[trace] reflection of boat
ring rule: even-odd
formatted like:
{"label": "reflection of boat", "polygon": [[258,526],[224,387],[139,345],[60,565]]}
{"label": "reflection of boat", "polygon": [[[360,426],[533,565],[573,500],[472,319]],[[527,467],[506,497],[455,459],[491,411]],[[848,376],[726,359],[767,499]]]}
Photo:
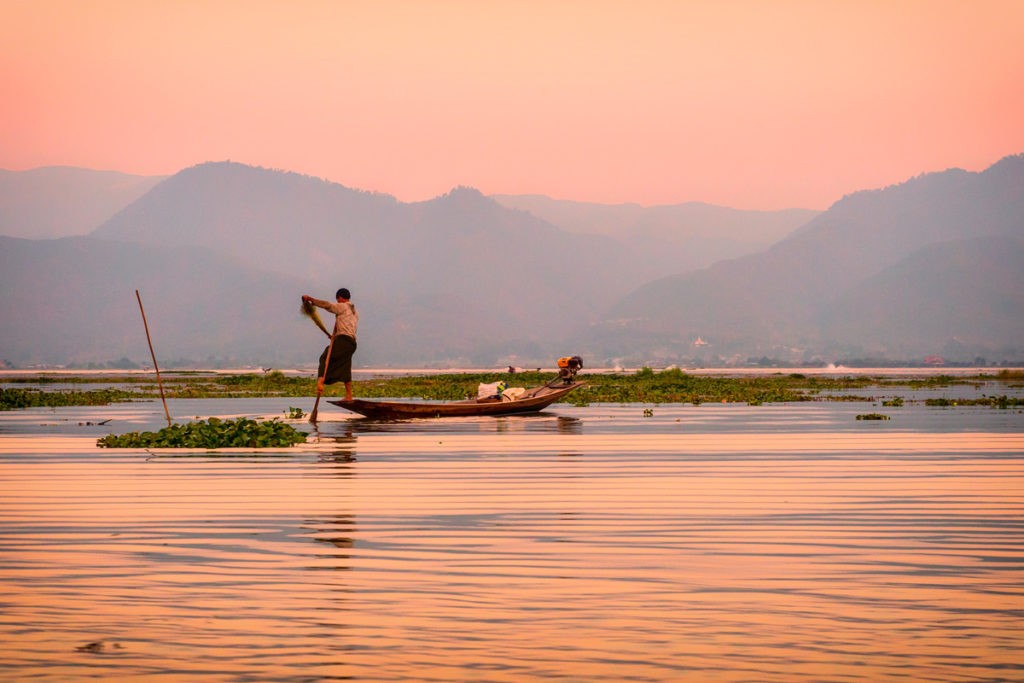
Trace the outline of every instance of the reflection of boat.
{"label": "reflection of boat", "polygon": [[353,412],[372,418],[393,419],[425,417],[471,416],[505,415],[540,411],[585,383],[570,381],[557,383],[552,382],[539,387],[529,389],[513,400],[491,397],[448,402],[402,401],[376,401],[360,399],[346,400],[329,400],[328,402]]}

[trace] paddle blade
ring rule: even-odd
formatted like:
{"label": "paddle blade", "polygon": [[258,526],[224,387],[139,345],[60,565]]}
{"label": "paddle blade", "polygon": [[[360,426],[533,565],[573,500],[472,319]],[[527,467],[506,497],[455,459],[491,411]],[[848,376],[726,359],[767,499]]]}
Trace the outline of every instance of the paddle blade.
{"label": "paddle blade", "polygon": [[318,391],[314,405],[309,417],[309,422],[316,425],[318,413],[318,407],[320,399],[322,394]]}

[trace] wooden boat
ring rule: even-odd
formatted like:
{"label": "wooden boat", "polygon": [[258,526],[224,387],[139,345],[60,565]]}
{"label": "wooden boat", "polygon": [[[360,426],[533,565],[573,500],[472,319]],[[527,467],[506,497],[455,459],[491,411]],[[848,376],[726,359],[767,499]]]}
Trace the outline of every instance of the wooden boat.
{"label": "wooden boat", "polygon": [[529,389],[516,400],[505,400],[494,397],[446,402],[406,401],[377,401],[361,399],[345,400],[327,400],[332,404],[367,417],[381,419],[428,418],[440,417],[508,415],[540,411],[586,383],[573,381],[568,383],[551,383]]}

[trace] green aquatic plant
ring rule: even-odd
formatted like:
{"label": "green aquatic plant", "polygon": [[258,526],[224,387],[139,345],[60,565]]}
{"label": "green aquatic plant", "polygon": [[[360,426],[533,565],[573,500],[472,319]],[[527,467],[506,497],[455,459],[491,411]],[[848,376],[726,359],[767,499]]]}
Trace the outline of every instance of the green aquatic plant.
{"label": "green aquatic plant", "polygon": [[1020,397],[1010,398],[1004,394],[998,397],[990,397],[990,400],[994,401],[994,406],[1000,409],[1007,409],[1011,406],[1019,406],[1024,405],[1024,398]]}
{"label": "green aquatic plant", "polygon": [[1024,405],[1024,397],[1010,397],[1006,395],[999,396],[984,396],[977,398],[949,399],[944,397],[938,398],[930,398],[925,400],[925,405],[935,407],[972,406],[985,406],[1002,409]]}
{"label": "green aquatic plant", "polygon": [[207,420],[173,425],[154,432],[133,432],[120,435],[111,434],[97,440],[97,446],[111,448],[272,448],[288,447],[306,441],[306,434],[278,420],[258,421],[246,418],[228,420],[212,417]]}
{"label": "green aquatic plant", "polygon": [[[871,395],[849,393],[850,389],[908,387],[911,391],[953,384],[971,384],[981,381],[1010,383],[1017,380],[1015,374],[968,378],[937,377],[925,380],[863,376],[822,376],[797,373],[749,376],[705,375],[673,368],[658,372],[646,367],[634,373],[597,373],[579,375],[587,385],[569,394],[562,402],[577,405],[604,403],[745,403],[753,405],[807,401],[876,401]],[[355,380],[353,393],[362,398],[418,398],[437,401],[458,400],[476,396],[478,384],[505,380],[510,386],[533,387],[556,379],[555,373],[534,371],[511,373],[495,371],[486,373],[425,374]],[[170,374],[163,379],[167,398],[307,398],[316,394],[314,376],[288,375],[276,370],[271,372],[228,375],[185,373]],[[11,394],[0,397],[0,409],[35,406],[100,405],[116,401],[158,398],[158,388],[153,379],[135,376],[72,377],[61,377],[61,382],[81,384],[91,382],[120,385],[133,391],[107,390],[71,392],[7,389],[30,392],[32,396]],[[343,386],[328,385],[325,397],[341,396]],[[37,381],[43,384],[48,378],[17,378],[17,382]],[[1020,405],[1011,396],[1008,406]],[[992,405],[992,400],[984,399],[983,405]]]}
{"label": "green aquatic plant", "polygon": [[301,419],[305,417],[305,413],[301,408],[295,407],[289,407],[285,412],[287,419]]}
{"label": "green aquatic plant", "polygon": [[995,379],[1009,386],[1017,388],[1024,386],[1024,370],[1012,369],[1003,369],[996,375]]}
{"label": "green aquatic plant", "polygon": [[867,414],[859,414],[856,416],[856,420],[888,420],[891,418],[887,415],[876,413],[871,413]]}
{"label": "green aquatic plant", "polygon": [[139,393],[113,389],[104,389],[85,391],[44,391],[28,389],[0,388],[0,410],[11,410],[35,407],[96,406],[119,402],[129,401],[140,397]]}
{"label": "green aquatic plant", "polygon": [[937,388],[946,387],[954,385],[972,383],[975,379],[966,377],[958,378],[948,375],[941,374],[923,378],[914,378],[904,383],[914,388],[927,388],[925,387]]}
{"label": "green aquatic plant", "polygon": [[904,405],[904,401],[902,397],[896,397],[889,400],[883,400],[881,404],[885,407],[901,407]]}
{"label": "green aquatic plant", "polygon": [[308,378],[293,376],[287,376],[282,372],[276,370],[263,374],[248,374],[209,378],[205,386],[211,387],[210,391],[214,392],[226,389],[239,397],[246,396],[258,397],[281,396],[307,396],[312,395],[315,385],[315,378]]}
{"label": "green aquatic plant", "polygon": [[[579,376],[587,385],[562,400],[574,404],[647,402],[662,403],[746,402],[755,404],[813,400],[820,391],[840,391],[851,386],[865,386],[870,380],[803,378],[788,376],[731,377],[689,374],[675,368],[657,372],[647,367],[633,374],[598,374]],[[503,380],[514,386],[528,387],[546,383],[555,378],[555,374],[529,371],[511,374],[502,372],[416,375],[358,380],[354,383],[355,394],[363,398],[421,398],[429,400],[458,400],[476,396],[478,384]],[[164,384],[168,398],[310,397],[315,393],[315,379],[311,377],[287,376],[277,370],[264,374],[221,375],[198,377],[191,375],[165,378]],[[123,400],[158,397],[158,388],[152,380],[136,378],[123,378],[138,390],[133,394],[125,392]],[[80,395],[81,403],[73,403],[74,396],[54,400],[56,405],[91,405],[97,403]],[[327,397],[339,395],[341,385],[332,385],[324,392]],[[121,378],[106,377],[101,381],[121,383]]]}

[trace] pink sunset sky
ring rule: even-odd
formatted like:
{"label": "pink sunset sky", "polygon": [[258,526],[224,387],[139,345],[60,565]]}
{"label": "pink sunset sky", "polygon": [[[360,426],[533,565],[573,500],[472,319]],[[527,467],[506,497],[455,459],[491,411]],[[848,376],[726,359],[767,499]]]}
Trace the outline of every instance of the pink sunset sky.
{"label": "pink sunset sky", "polygon": [[229,160],[318,176],[355,188],[389,193],[404,201],[427,199],[464,184],[488,193],[537,193],[565,199],[649,205],[701,201],[747,209],[825,208],[848,192],[888,185],[921,173],[955,167],[979,171],[1006,155],[1024,152],[1024,0],[592,1],[434,1],[0,0],[0,167],[16,171],[57,164],[162,176],[205,161]]}

